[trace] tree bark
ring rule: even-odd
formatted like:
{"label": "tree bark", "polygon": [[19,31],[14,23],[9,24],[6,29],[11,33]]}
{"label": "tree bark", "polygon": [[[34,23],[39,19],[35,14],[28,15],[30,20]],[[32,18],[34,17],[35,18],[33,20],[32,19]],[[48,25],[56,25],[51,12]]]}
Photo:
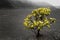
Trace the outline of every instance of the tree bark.
{"label": "tree bark", "polygon": [[39,31],[41,30],[37,30],[36,38],[37,37],[41,36],[40,35]]}

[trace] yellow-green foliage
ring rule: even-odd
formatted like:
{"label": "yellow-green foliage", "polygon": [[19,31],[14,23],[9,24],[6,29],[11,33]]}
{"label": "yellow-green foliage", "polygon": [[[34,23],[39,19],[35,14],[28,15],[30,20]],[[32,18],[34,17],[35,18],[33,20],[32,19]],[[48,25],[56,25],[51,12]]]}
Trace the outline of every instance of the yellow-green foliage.
{"label": "yellow-green foliage", "polygon": [[[51,11],[50,8],[39,8],[34,10],[33,9],[32,13],[27,16],[24,20],[24,26],[30,29],[34,29],[35,28],[39,30],[41,30],[44,26],[48,26],[46,27],[50,28],[50,24],[55,22],[56,19],[54,18],[47,18],[48,14],[49,16]],[[32,19],[32,17],[33,17],[33,18]]]}

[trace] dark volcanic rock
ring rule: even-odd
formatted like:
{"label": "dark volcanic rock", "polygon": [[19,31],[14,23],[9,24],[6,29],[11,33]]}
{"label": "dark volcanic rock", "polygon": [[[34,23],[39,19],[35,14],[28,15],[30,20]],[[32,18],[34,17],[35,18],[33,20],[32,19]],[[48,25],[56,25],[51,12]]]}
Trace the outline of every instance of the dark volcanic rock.
{"label": "dark volcanic rock", "polygon": [[9,8],[13,8],[13,6],[11,4],[11,2],[10,4],[8,0],[0,0],[0,9]]}

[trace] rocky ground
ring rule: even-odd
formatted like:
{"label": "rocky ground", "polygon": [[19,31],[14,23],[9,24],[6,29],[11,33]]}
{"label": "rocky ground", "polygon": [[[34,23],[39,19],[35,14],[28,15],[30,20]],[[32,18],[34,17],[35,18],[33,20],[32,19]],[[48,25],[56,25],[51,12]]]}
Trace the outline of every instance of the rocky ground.
{"label": "rocky ground", "polygon": [[45,27],[39,32],[44,36],[42,36],[38,38],[35,37],[34,33],[29,30],[24,29],[24,27],[23,22],[25,17],[29,14],[30,14],[33,9],[34,8],[20,8],[18,9],[0,9],[0,40],[60,40],[60,9],[58,9],[52,10],[50,17],[52,17],[56,18],[56,23],[51,26],[51,29],[49,29]]}

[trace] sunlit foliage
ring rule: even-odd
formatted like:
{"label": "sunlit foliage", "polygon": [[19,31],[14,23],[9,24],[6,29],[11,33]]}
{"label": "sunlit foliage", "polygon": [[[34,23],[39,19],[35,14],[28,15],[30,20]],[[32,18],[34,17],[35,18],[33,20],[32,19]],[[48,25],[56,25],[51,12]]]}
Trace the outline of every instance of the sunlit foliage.
{"label": "sunlit foliage", "polygon": [[53,22],[54,24],[56,20],[55,18],[48,18],[48,14],[49,16],[51,12],[51,9],[49,8],[37,8],[39,9],[34,9],[31,14],[27,15],[27,16],[24,20],[24,26],[29,29],[32,29],[37,28],[35,29],[40,30],[44,27],[46,27],[50,28],[50,26]]}

